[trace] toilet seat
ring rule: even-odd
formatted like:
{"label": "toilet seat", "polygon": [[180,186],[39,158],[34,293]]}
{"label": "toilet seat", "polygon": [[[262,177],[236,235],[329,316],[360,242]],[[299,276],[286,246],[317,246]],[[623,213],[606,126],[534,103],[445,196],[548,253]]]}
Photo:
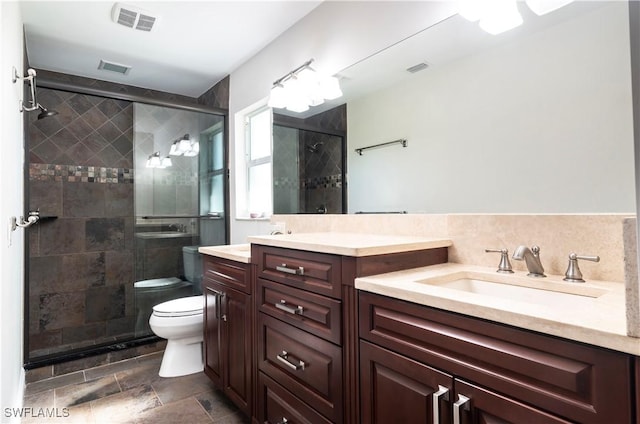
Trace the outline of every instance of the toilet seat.
{"label": "toilet seat", "polygon": [[202,315],[204,304],[203,295],[198,296],[193,296],[176,299],[161,303],[153,307],[153,315],[160,317],[182,317],[187,316]]}

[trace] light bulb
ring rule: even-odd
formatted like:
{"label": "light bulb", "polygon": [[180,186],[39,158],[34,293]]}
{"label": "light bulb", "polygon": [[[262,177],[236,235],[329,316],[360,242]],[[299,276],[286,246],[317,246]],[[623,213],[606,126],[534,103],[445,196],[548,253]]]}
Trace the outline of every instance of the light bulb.
{"label": "light bulb", "polygon": [[288,94],[286,89],[282,84],[278,84],[271,89],[270,98],[269,96],[268,106],[272,108],[282,108],[286,107]]}
{"label": "light bulb", "polygon": [[485,3],[486,10],[479,23],[480,28],[491,34],[496,35],[516,27],[522,24],[523,20],[517,8],[515,0],[495,0]]}
{"label": "light bulb", "polygon": [[540,16],[546,14],[564,6],[572,2],[574,0],[526,0],[527,6],[535,13]]}
{"label": "light bulb", "polygon": [[332,100],[341,97],[343,94],[340,88],[338,78],[334,77],[328,77],[321,80],[320,84],[321,92],[323,97],[328,100]]}

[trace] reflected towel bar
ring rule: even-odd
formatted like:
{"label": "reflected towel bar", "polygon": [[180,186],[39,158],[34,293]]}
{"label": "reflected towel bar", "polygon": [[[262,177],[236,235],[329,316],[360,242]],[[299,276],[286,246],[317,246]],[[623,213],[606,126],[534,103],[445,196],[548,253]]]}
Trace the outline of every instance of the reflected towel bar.
{"label": "reflected towel bar", "polygon": [[399,139],[392,141],[388,142],[369,146],[355,149],[355,152],[359,154],[360,156],[362,155],[364,150],[380,147],[395,144],[402,144],[402,147],[407,147],[408,140],[404,139]]}

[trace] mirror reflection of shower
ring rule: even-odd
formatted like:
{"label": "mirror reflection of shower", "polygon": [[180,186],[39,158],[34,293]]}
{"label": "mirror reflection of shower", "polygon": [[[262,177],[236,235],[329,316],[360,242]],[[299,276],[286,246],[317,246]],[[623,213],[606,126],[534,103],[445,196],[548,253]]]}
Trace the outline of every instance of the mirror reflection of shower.
{"label": "mirror reflection of shower", "polygon": [[20,112],[28,112],[38,110],[40,111],[37,117],[38,120],[57,115],[59,113],[53,110],[49,110],[44,107],[37,101],[36,94],[36,85],[35,81],[36,75],[36,71],[32,68],[27,69],[27,76],[21,77],[17,74],[17,70],[14,66],[13,71],[13,83],[16,83],[20,78],[25,83],[29,83],[30,88],[31,100],[28,101],[26,106],[24,101],[20,101]]}

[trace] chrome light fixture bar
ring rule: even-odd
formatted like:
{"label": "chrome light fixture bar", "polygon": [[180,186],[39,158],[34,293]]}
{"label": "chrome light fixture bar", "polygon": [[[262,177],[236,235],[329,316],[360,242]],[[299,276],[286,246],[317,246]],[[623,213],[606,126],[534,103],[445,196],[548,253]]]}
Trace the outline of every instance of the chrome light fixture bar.
{"label": "chrome light fixture bar", "polygon": [[37,118],[37,119],[41,119],[59,114],[54,110],[49,111],[37,102],[36,95],[36,83],[35,85],[36,71],[32,68],[27,69],[27,76],[21,77],[17,74],[17,69],[13,66],[13,73],[12,82],[16,83],[19,79],[26,83],[29,83],[30,87],[31,100],[28,102],[29,106],[25,106],[24,101],[20,100],[20,112],[28,112],[37,110],[41,111]]}
{"label": "chrome light fixture bar", "polygon": [[331,76],[323,76],[310,66],[315,59],[311,59],[287,74],[274,82],[270,93],[268,105],[273,108],[285,108],[294,112],[303,112],[309,109],[310,106],[316,106],[322,104],[326,100],[332,100],[342,96],[342,92],[340,88],[338,78]]}

